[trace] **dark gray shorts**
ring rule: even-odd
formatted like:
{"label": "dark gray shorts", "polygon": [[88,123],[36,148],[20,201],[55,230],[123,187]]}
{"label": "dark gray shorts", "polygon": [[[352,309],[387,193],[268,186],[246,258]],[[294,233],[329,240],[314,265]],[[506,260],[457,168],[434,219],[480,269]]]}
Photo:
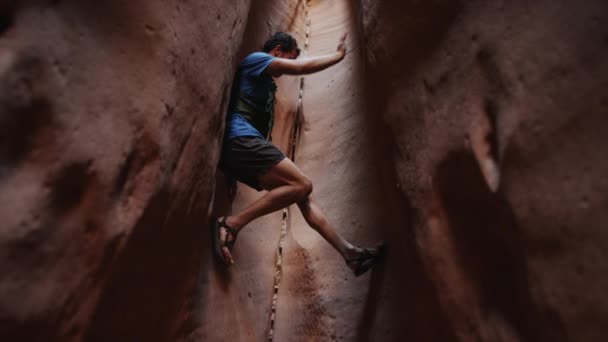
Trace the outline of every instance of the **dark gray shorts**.
{"label": "dark gray shorts", "polygon": [[259,191],[263,189],[259,186],[259,177],[281,161],[285,159],[285,155],[276,147],[271,143],[262,138],[250,136],[244,137],[237,137],[224,142],[219,166],[224,173],[242,182]]}

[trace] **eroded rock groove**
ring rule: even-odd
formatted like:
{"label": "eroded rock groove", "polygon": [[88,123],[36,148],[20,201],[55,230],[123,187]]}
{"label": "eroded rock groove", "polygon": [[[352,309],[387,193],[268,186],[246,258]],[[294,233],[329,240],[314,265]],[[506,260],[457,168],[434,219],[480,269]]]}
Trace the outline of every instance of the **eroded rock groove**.
{"label": "eroded rock groove", "polygon": [[[281,279],[283,271],[283,251],[289,223],[289,208],[284,208],[282,211],[281,230],[276,253],[276,259],[275,272],[272,301],[269,319],[268,338],[270,342],[274,340],[275,323],[277,318],[276,312]],[[298,96],[296,106],[295,118],[291,132],[288,148],[290,158],[295,164],[296,160],[296,151],[299,140],[302,116],[303,112],[304,77],[300,77]],[[298,10],[303,3],[304,11],[306,40],[301,53],[306,56],[308,50],[310,30],[309,1],[300,1],[297,6]],[[296,15],[299,13],[296,9]],[[292,27],[294,19],[290,27]]]}

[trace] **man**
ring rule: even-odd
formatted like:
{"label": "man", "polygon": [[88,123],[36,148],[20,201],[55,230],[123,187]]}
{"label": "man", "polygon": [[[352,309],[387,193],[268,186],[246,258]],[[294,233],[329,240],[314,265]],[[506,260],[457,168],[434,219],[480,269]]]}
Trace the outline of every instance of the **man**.
{"label": "man", "polygon": [[370,269],[380,257],[380,249],[363,249],[354,246],[338,234],[330,224],[318,205],[310,197],[313,187],[311,182],[296,165],[268,140],[272,129],[276,86],[272,78],[284,75],[303,75],[318,72],[340,62],[346,56],[345,34],[341,39],[335,53],[301,60],[296,60],[300,52],[295,39],[286,33],[277,32],[265,44],[262,52],[256,52],[249,55],[239,64],[234,82],[226,125],[226,130],[220,165],[224,173],[258,190],[269,191],[240,213],[211,220],[211,227],[214,240],[214,249],[219,258],[229,265],[234,263],[231,251],[241,229],[254,219],[296,203],[301,211],[307,223],[313,228],[339,252],[357,277]]}

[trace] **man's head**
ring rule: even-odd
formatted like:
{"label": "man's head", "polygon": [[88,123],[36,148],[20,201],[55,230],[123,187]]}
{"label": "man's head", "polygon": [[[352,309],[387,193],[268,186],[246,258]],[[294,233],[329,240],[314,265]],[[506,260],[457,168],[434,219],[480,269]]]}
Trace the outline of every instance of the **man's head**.
{"label": "man's head", "polygon": [[282,32],[276,32],[264,45],[262,51],[272,55],[276,57],[294,59],[298,57],[300,53],[300,49],[298,48],[297,41],[290,35],[286,33]]}

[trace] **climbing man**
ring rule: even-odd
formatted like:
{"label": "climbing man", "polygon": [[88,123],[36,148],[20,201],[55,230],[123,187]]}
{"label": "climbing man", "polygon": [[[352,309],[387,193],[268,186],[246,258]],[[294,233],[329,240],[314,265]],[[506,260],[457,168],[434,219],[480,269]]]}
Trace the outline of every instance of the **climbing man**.
{"label": "climbing man", "polygon": [[335,53],[327,55],[297,60],[300,53],[296,40],[287,33],[277,32],[265,43],[261,52],[255,52],[247,56],[238,66],[232,91],[226,123],[226,130],[220,162],[220,167],[227,176],[238,180],[259,191],[264,190],[269,191],[238,214],[211,219],[211,225],[215,254],[229,266],[234,263],[231,251],[235,243],[239,232],[252,220],[296,203],[307,223],[314,229],[338,251],[357,277],[372,267],[380,259],[382,246],[375,248],[360,248],[353,245],[340,236],[331,225],[317,203],[310,197],[313,187],[311,181],[297,166],[269,141],[273,123],[275,96],[277,87],[273,79],[285,75],[304,75],[318,72],[342,61],[346,53],[346,33],[340,40]]}

